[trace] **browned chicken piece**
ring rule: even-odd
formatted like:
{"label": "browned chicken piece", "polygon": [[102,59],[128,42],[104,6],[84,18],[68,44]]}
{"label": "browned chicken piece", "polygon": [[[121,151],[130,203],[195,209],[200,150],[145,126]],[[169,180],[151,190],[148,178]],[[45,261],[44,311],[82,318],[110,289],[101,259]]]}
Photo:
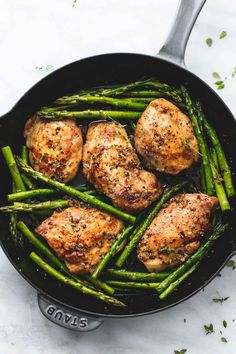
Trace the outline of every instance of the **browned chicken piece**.
{"label": "browned chicken piece", "polygon": [[135,146],[138,152],[143,157],[146,164],[149,168],[153,168],[160,172],[162,172],[175,175],[192,166],[192,164],[198,160],[199,153],[197,141],[194,135],[190,119],[173,104],[165,99],[160,98],[151,102],[141,116],[136,126],[135,133]]}
{"label": "browned chicken piece", "polygon": [[160,211],[149,227],[139,243],[137,252],[139,260],[143,262],[146,268],[151,272],[157,272],[169,267],[175,266],[183,262],[193,253],[197,250],[200,244],[200,238],[208,230],[210,216],[217,206],[218,201],[216,197],[212,197],[204,194],[180,194],[170,200],[168,204]]}
{"label": "browned chicken piece", "polygon": [[30,162],[33,168],[47,176],[61,182],[67,182],[74,178],[77,173],[82,156],[82,143],[83,145],[81,128],[77,126],[74,120],[69,120],[51,121],[45,120],[36,116],[32,116],[26,123],[24,131],[24,135],[26,139],[26,144],[29,149],[29,156]]}
{"label": "browned chicken piece", "polygon": [[162,187],[154,174],[143,169],[134,148],[133,148],[125,130],[120,124],[113,122],[101,122],[90,125],[87,136],[87,140],[83,152],[83,173],[86,179],[94,185],[96,189],[112,199],[113,204],[119,208],[131,212],[137,212],[144,209],[159,197],[162,191]]}
{"label": "browned chicken piece", "polygon": [[113,216],[90,207],[77,207],[72,206],[58,213],[56,213],[42,222],[43,223],[34,230],[40,235],[46,239],[48,243],[61,258],[65,260],[67,266],[72,273],[76,273],[85,274],[92,273],[95,268],[110,248],[116,239],[119,233],[124,229],[124,223]]}

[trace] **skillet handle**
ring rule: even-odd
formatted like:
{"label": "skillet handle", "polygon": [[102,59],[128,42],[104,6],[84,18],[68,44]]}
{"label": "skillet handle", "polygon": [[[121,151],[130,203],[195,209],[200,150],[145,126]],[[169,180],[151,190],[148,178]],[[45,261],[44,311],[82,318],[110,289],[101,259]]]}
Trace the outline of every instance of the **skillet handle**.
{"label": "skillet handle", "polygon": [[51,300],[42,294],[38,293],[38,304],[41,311],[44,316],[51,321],[56,324],[67,329],[73,330],[79,332],[86,332],[94,330],[100,326],[103,322],[102,318],[87,316],[87,315],[68,308],[57,303]]}
{"label": "skillet handle", "polygon": [[193,27],[198,16],[206,0],[181,0],[179,6],[175,19],[166,41],[163,46],[158,53],[158,57],[162,58],[175,63],[182,66],[185,66],[184,57],[187,43]]}

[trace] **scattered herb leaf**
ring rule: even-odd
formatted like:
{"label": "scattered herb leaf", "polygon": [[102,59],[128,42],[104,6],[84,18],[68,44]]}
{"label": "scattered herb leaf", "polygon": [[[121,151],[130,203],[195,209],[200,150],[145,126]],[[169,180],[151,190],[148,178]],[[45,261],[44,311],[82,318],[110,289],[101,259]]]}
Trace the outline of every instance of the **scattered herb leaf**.
{"label": "scattered herb leaf", "polygon": [[221,79],[221,77],[219,73],[217,72],[212,72],[212,74],[213,78],[217,79]]}
{"label": "scattered herb leaf", "polygon": [[217,80],[214,84],[217,86],[217,90],[220,90],[224,88],[225,86],[224,81],[220,80],[218,82]]}
{"label": "scattered herb leaf", "polygon": [[236,67],[234,67],[233,72],[232,70],[231,76],[234,78],[236,74]]}
{"label": "scattered herb leaf", "polygon": [[213,326],[212,322],[211,324],[208,325],[210,326],[204,325],[205,332],[207,333],[205,333],[206,335],[211,334],[215,332]]}
{"label": "scattered herb leaf", "polygon": [[232,268],[234,270],[236,267],[236,261],[232,260],[229,260],[226,265],[228,267]]}
{"label": "scattered herb leaf", "polygon": [[229,299],[229,295],[228,297],[224,297],[214,298],[212,299],[214,302],[222,304],[224,302]]}
{"label": "scattered herb leaf", "polygon": [[192,152],[192,148],[187,140],[185,140],[183,141],[182,142],[183,145],[187,151]]}
{"label": "scattered herb leaf", "polygon": [[187,351],[187,349],[182,349],[180,350],[174,350],[174,353],[177,354],[185,354]]}
{"label": "scattered herb leaf", "polygon": [[221,341],[224,343],[227,343],[227,339],[225,337],[221,337]]}
{"label": "scattered herb leaf", "polygon": [[213,42],[212,38],[208,38],[206,39],[206,43],[210,48],[212,46]]}
{"label": "scattered herb leaf", "polygon": [[48,65],[44,66],[36,66],[35,69],[39,71],[48,71],[52,69],[54,67],[51,65]]}
{"label": "scattered herb leaf", "polygon": [[227,321],[225,320],[223,320],[223,325],[225,329],[227,326]]}
{"label": "scattered herb leaf", "polygon": [[226,37],[227,36],[227,32],[226,31],[222,31],[219,36],[219,39],[222,39]]}
{"label": "scattered herb leaf", "polygon": [[77,0],[73,0],[72,5],[72,7],[76,7],[75,6],[77,2]]}

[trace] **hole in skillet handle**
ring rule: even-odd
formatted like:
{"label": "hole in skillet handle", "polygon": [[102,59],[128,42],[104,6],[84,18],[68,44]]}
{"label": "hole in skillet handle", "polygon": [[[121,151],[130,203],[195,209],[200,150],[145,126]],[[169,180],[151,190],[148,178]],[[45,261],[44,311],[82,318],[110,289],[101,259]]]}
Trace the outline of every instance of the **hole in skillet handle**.
{"label": "hole in skillet handle", "polygon": [[51,300],[44,295],[38,293],[38,303],[40,310],[45,317],[49,320],[58,325],[64,328],[79,332],[88,332],[97,329],[103,323],[103,319],[96,317],[92,317],[69,308],[62,305],[56,302]]}

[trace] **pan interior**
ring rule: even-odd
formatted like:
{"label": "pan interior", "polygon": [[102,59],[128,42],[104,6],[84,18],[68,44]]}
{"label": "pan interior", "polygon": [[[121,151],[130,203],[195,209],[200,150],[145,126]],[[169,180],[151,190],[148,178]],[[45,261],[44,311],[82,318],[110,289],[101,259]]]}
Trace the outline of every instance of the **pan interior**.
{"label": "pan interior", "polygon": [[[232,154],[236,149],[236,124],[232,115],[220,98],[204,83],[194,75],[182,68],[157,58],[138,54],[108,54],[89,58],[70,64],[56,71],[41,81],[29,91],[25,95],[8,114],[0,119],[0,146],[10,145],[17,153],[24,142],[23,135],[23,129],[26,119],[36,112],[40,107],[48,104],[58,97],[89,87],[113,85],[139,80],[145,77],[154,77],[161,81],[174,85],[184,85],[190,90],[191,96],[201,102],[208,119],[212,123],[221,139],[227,157],[229,157],[233,173],[236,173],[236,159]],[[235,239],[233,231],[236,225],[236,219],[233,215],[235,205],[232,205],[232,210],[224,216],[229,224],[228,230],[217,242],[212,250],[204,260],[200,266],[177,291],[164,301],[158,301],[156,293],[149,294],[128,293],[119,296],[128,306],[124,309],[112,307],[90,297],[83,295],[51,278],[40,271],[36,271],[36,267],[27,259],[28,250],[16,250],[9,235],[8,226],[8,218],[4,215],[0,215],[1,228],[0,236],[3,247],[10,260],[26,279],[41,292],[45,293],[50,297],[66,305],[85,312],[106,317],[111,316],[117,317],[134,316],[159,311],[179,303],[203,287],[220,269],[236,248]],[[11,192],[11,183],[8,172],[1,155],[0,159],[1,179],[1,196]]]}

